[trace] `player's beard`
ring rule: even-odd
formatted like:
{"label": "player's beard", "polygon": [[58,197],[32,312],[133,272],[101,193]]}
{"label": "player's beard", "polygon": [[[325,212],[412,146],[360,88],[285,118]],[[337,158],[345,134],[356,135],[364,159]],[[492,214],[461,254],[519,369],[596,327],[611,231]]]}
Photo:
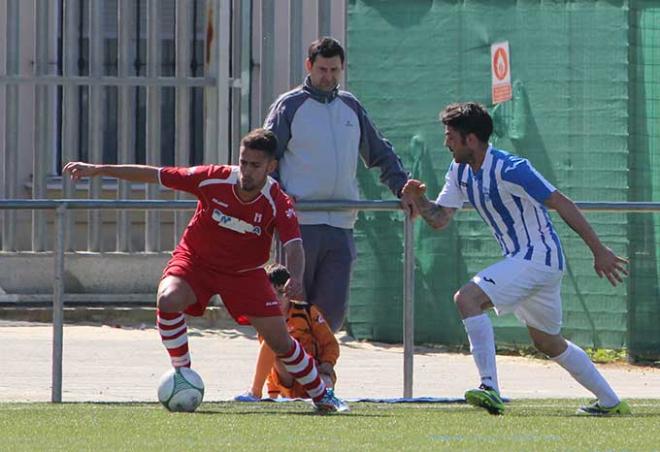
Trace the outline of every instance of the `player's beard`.
{"label": "player's beard", "polygon": [[473,155],[467,147],[468,146],[464,146],[459,150],[455,150],[450,148],[455,162],[459,164],[470,163],[473,161]]}
{"label": "player's beard", "polygon": [[253,191],[256,187],[256,184],[253,183],[252,179],[246,178],[240,178],[239,181],[240,188],[244,191],[249,192]]}
{"label": "player's beard", "polygon": [[265,183],[265,179],[259,182],[252,177],[247,178],[245,177],[239,177],[239,186],[243,192],[255,192],[261,189]]}

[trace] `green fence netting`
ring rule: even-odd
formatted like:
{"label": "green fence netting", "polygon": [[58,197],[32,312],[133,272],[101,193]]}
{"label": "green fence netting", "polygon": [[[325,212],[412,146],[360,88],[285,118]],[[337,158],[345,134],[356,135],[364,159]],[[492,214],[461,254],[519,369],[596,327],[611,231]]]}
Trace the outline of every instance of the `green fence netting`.
{"label": "green fence netting", "polygon": [[[438,194],[451,156],[443,146],[443,131],[437,118],[442,106],[455,101],[476,100],[490,107],[496,127],[494,145],[530,159],[550,181],[575,200],[603,201],[658,200],[660,170],[653,171],[654,160],[660,159],[658,120],[660,90],[658,80],[660,29],[659,1],[636,2],[620,1],[505,1],[357,0],[349,2],[347,35],[348,55],[347,79],[350,89],[357,94],[383,133],[391,140],[412,174],[428,183],[430,196]],[[660,305],[657,294],[656,227],[651,214],[595,213],[587,215],[603,240],[619,254],[633,256],[632,275],[625,283],[614,289],[594,274],[590,253],[579,237],[553,214],[566,251],[568,266],[563,286],[565,335],[580,345],[613,348],[629,345],[649,355],[660,353]],[[439,233],[418,222],[416,229],[417,278],[415,287],[416,341],[449,344],[464,344],[466,340],[452,301],[453,293],[479,270],[500,258],[499,250],[488,229],[473,211],[459,212],[452,227]],[[356,228],[359,257],[353,278],[348,325],[356,337],[395,342],[402,338],[402,219],[399,213],[361,213]],[[509,41],[514,99],[493,108],[490,97],[490,44]],[[529,344],[526,332],[511,315],[493,319],[499,343]],[[364,198],[391,197],[377,181],[377,171],[362,171],[359,176]]]}
{"label": "green fence netting", "polygon": [[[630,44],[629,131],[629,186],[629,200],[634,201],[651,200],[660,202],[660,2],[640,2],[631,9],[629,39]],[[629,229],[631,268],[632,273],[628,293],[628,347],[640,358],[657,360],[660,356],[660,298],[658,290],[658,264],[660,228],[660,215],[643,214],[631,215],[629,217]]]}

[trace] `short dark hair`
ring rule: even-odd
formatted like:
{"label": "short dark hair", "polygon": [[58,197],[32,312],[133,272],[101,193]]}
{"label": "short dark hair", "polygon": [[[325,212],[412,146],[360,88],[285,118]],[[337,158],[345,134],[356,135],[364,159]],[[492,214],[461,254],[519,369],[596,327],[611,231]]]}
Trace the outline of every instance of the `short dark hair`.
{"label": "short dark hair", "polygon": [[273,264],[265,268],[270,281],[274,286],[284,286],[291,276],[286,267],[280,264]]}
{"label": "short dark hair", "polygon": [[474,133],[480,141],[487,143],[493,131],[493,121],[487,110],[483,105],[473,102],[467,102],[465,103],[456,103],[446,106],[440,115],[440,119],[444,125],[454,128],[464,137],[470,133]]}
{"label": "short dark hair", "polygon": [[240,145],[242,148],[246,148],[264,151],[271,158],[275,158],[277,147],[277,138],[273,132],[269,130],[261,128],[258,128],[251,131],[241,139]]}
{"label": "short dark hair", "polygon": [[331,58],[339,55],[342,64],[344,63],[345,55],[344,50],[339,41],[331,37],[326,36],[312,42],[308,49],[308,58],[312,64],[315,62],[317,56],[321,56],[325,58]]}

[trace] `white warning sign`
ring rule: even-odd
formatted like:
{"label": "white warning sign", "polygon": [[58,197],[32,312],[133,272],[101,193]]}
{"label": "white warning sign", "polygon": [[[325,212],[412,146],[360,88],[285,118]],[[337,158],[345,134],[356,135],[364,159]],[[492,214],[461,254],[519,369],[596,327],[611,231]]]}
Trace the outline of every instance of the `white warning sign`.
{"label": "white warning sign", "polygon": [[509,100],[512,98],[511,75],[509,45],[508,41],[491,44],[491,62],[492,84],[492,104],[498,104]]}

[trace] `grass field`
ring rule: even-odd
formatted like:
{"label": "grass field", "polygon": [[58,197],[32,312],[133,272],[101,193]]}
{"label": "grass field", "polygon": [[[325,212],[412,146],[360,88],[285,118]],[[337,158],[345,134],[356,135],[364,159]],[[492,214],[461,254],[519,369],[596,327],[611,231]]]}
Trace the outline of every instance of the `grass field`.
{"label": "grass field", "polygon": [[479,450],[483,451],[506,450],[660,450],[660,400],[631,400],[633,416],[614,418],[577,417],[573,414],[580,401],[564,400],[521,400],[510,403],[504,416],[493,416],[464,404],[388,404],[354,403],[349,414],[321,416],[314,414],[312,407],[304,402],[282,403],[204,403],[195,414],[170,413],[157,404],[102,403],[28,404],[0,403],[0,450],[16,451],[59,450],[229,450],[272,451],[287,450]]}

